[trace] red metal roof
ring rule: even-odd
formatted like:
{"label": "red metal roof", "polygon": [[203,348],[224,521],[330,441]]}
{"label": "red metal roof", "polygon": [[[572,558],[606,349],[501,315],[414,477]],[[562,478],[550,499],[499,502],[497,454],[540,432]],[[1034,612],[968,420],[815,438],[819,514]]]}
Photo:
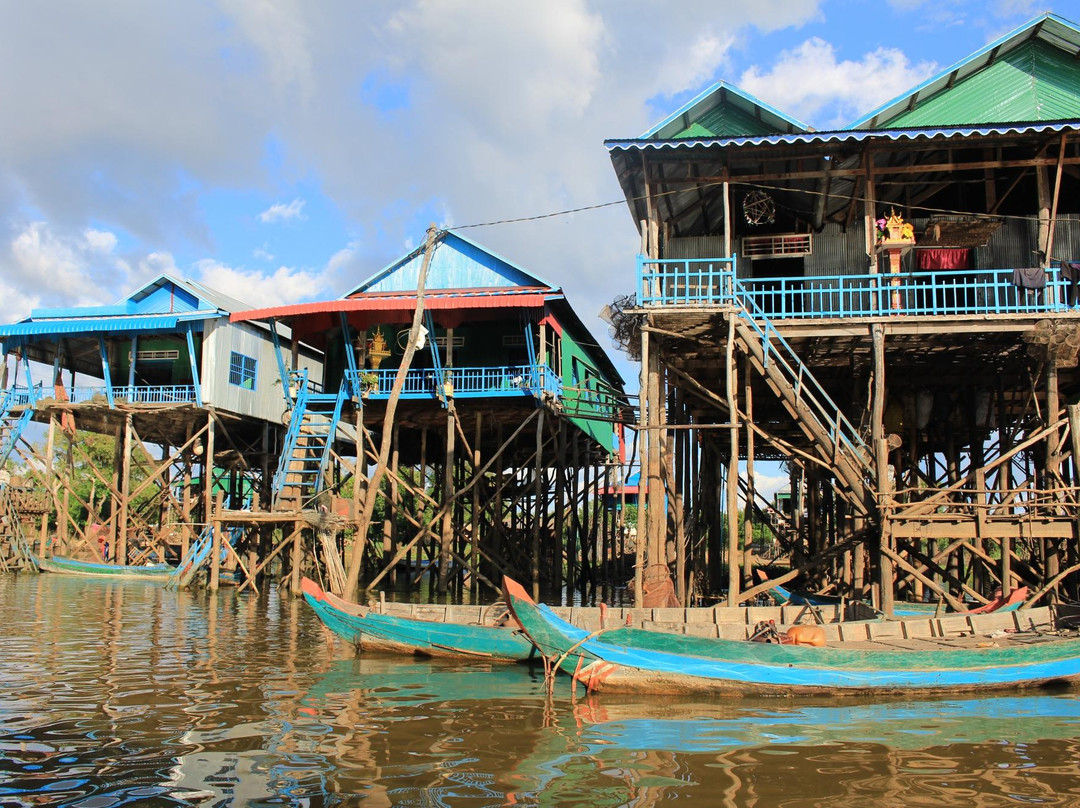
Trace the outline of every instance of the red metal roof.
{"label": "red metal roof", "polygon": [[[339,299],[256,309],[231,313],[230,322],[239,322],[253,320],[282,319],[314,314],[362,312],[380,312],[413,311],[416,306],[416,294],[384,293],[345,299]],[[475,291],[435,292],[424,294],[424,309],[437,310],[511,308],[540,308],[544,306],[547,294],[530,289],[522,292],[500,292],[496,293]]]}
{"label": "red metal roof", "polygon": [[[377,324],[409,322],[416,307],[416,297],[414,293],[399,293],[364,294],[353,298],[328,300],[235,312],[230,315],[230,322],[274,319],[287,321],[296,337],[308,340],[339,324],[339,315],[344,313],[352,327],[367,328]],[[520,291],[440,290],[424,294],[424,309],[440,313],[434,318],[441,327],[457,327],[467,320],[477,319],[476,310],[500,310],[527,308],[543,309],[552,292],[529,287]]]}

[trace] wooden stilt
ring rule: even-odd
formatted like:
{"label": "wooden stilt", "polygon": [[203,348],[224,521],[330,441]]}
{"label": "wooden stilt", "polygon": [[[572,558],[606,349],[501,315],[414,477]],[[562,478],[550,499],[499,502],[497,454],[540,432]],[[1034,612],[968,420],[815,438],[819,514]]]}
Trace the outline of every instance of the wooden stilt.
{"label": "wooden stilt", "polygon": [[729,419],[729,445],[726,484],[728,589],[727,605],[732,606],[737,604],[740,591],[740,573],[738,503],[739,465],[739,419],[736,399],[737,369],[734,356],[735,323],[733,318],[729,318],[727,340],[725,347],[725,386]]}

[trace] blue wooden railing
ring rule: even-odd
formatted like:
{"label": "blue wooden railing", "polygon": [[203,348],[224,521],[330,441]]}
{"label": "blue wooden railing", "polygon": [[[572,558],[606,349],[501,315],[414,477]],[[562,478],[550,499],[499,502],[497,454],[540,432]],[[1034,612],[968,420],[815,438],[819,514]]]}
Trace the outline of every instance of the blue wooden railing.
{"label": "blue wooden railing", "polygon": [[[195,403],[196,397],[194,385],[140,386],[114,386],[110,389],[114,400],[120,399],[135,403]],[[108,402],[107,388],[103,386],[78,386],[64,388],[69,401],[76,404],[88,403],[99,397],[103,402]],[[11,390],[12,404],[24,404],[31,403],[31,398],[26,388],[18,387]],[[35,392],[36,399],[54,396],[54,388],[49,388]]]}
{"label": "blue wooden railing", "polygon": [[644,306],[698,305],[721,304],[729,302],[736,258],[670,259],[654,260],[638,255],[638,303]]}
{"label": "blue wooden railing", "polygon": [[[1045,289],[1027,290],[1013,284],[1014,269],[1010,269],[953,270],[783,278],[740,278],[741,293],[771,320],[845,318],[895,314],[916,315],[968,315],[1036,313],[1068,310],[1070,297],[1067,281],[1054,269],[1047,273]],[[653,260],[638,256],[638,302],[644,306],[732,305],[735,259],[675,259]]]}
{"label": "blue wooden railing", "polygon": [[[431,369],[412,369],[407,372],[402,397],[408,399],[438,399],[439,395],[446,392],[445,385],[449,382],[451,395],[460,398],[537,396],[547,393],[558,398],[563,395],[561,377],[552,369],[542,364],[492,367],[464,367],[442,368],[441,373]],[[393,387],[397,372],[396,368],[375,370],[347,371],[346,375],[350,383],[368,399],[388,398]]]}

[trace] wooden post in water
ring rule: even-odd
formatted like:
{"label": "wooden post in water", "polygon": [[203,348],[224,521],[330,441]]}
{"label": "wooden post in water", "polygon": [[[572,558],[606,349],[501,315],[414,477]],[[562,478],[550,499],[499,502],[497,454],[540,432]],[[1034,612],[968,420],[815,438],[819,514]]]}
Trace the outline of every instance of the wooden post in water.
{"label": "wooden post in water", "polygon": [[889,505],[891,492],[888,473],[888,457],[886,439],[884,432],[885,368],[884,329],[880,322],[871,325],[874,375],[873,381],[871,427],[876,464],[878,497],[881,531],[877,562],[878,576],[876,583],[878,594],[877,606],[888,616],[893,616],[895,583],[892,557],[886,551],[891,549],[889,524],[886,515],[890,509]]}
{"label": "wooden post in water", "polygon": [[564,548],[565,544],[564,533],[566,525],[565,514],[567,476],[566,469],[566,457],[567,427],[564,419],[559,420],[555,451],[556,463],[555,488],[553,505],[554,513],[554,564],[552,589],[554,597],[560,602],[564,583]]}
{"label": "wooden post in water", "polygon": [[737,368],[734,356],[735,326],[734,317],[729,315],[727,339],[725,346],[725,384],[727,407],[729,414],[729,448],[726,483],[728,587],[727,606],[734,606],[739,603],[740,581],[739,533],[738,516],[739,450],[739,420],[736,396]]}
{"label": "wooden post in water", "polygon": [[[1048,425],[1052,424],[1057,420],[1060,409],[1060,402],[1056,351],[1048,345],[1046,372],[1046,407],[1045,418]],[[1044,476],[1044,488],[1058,488],[1060,484],[1060,432],[1055,428],[1047,436]],[[1046,578],[1048,582],[1056,578],[1061,568],[1060,542],[1056,537],[1047,541],[1048,550],[1046,561]],[[1043,507],[1050,511],[1052,507],[1048,501]],[[1056,500],[1061,494],[1051,495]],[[1050,597],[1057,598],[1056,590]]]}
{"label": "wooden post in water", "polygon": [[[368,484],[368,490],[356,523],[357,534],[361,541],[360,546],[354,549],[348,570],[345,598],[355,600],[363,559],[363,549],[382,479],[386,472],[390,451],[390,430],[387,426],[394,423],[398,403],[417,344],[423,321],[424,294],[428,269],[438,236],[433,223],[428,229],[423,258],[418,276],[416,295],[416,306],[406,346],[385,408],[379,458]],[[436,339],[433,333],[429,338]]]}
{"label": "wooden post in water", "polygon": [[748,356],[744,358],[743,380],[744,386],[743,406],[747,421],[745,433],[746,445],[746,501],[744,507],[743,581],[746,586],[754,586],[752,563],[752,547],[754,536],[756,493],[755,470],[754,464],[755,444],[753,397],[750,369],[750,360]]}
{"label": "wooden post in water", "polygon": [[132,445],[132,415],[128,413],[124,417],[122,445],[122,468],[120,478],[120,508],[116,554],[119,564],[127,564],[127,553],[129,521],[131,467]]}
{"label": "wooden post in water", "polygon": [[[470,521],[471,527],[469,532],[470,546],[469,557],[473,572],[470,577],[471,581],[471,590],[474,600],[479,596],[480,586],[480,578],[478,574],[481,567],[481,552],[482,528],[484,521],[481,508],[480,491],[480,484],[473,486]],[[471,459],[471,477],[476,478],[481,467],[481,444],[483,436],[483,415],[480,411],[475,414],[473,451]]]}
{"label": "wooden post in water", "polygon": [[223,509],[224,492],[218,492],[213,501],[213,512],[207,516],[213,530],[209,589],[216,592],[220,585],[220,576],[221,556],[224,538],[222,532],[221,514]]}
{"label": "wooden post in water", "polygon": [[648,514],[649,503],[648,492],[649,479],[648,462],[652,438],[649,432],[651,402],[650,395],[650,340],[648,328],[642,328],[640,336],[641,342],[641,362],[639,398],[639,434],[640,458],[638,508],[635,550],[634,583],[634,608],[643,608],[643,574],[646,561],[646,547],[651,542]]}
{"label": "wooden post in water", "polygon": [[[46,462],[45,466],[46,484],[49,491],[51,500],[55,502],[56,496],[57,482],[55,466],[55,442],[57,426],[57,418],[55,412],[50,413],[46,450]],[[47,542],[47,528],[48,518],[47,514],[43,517],[42,528],[39,538],[39,544],[38,555],[43,558],[46,556]]]}
{"label": "wooden post in water", "polygon": [[453,538],[453,508],[448,506],[454,494],[454,469],[456,433],[455,424],[456,416],[452,405],[447,408],[444,461],[443,459],[443,494],[442,503],[444,510],[442,514],[438,562],[437,594],[446,595],[451,565],[451,553]]}

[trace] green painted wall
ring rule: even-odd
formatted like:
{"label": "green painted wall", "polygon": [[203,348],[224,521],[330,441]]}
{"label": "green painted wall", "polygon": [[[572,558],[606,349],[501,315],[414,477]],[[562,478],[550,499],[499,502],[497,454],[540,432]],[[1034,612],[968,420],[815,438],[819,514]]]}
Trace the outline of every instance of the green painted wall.
{"label": "green painted wall", "polygon": [[[137,341],[136,348],[138,352],[178,350],[178,357],[171,360],[145,360],[136,362],[136,385],[146,384],[157,385],[181,385],[193,383],[188,348],[185,337],[160,336],[142,336]],[[112,370],[113,374],[112,383],[119,386],[127,384],[129,371],[132,341],[125,341],[117,344],[116,363]],[[195,351],[200,353],[202,344],[202,334],[194,334]]]}
{"label": "green painted wall", "polygon": [[[584,417],[571,417],[571,421],[603,446],[613,449],[617,446],[615,429],[612,423],[586,417],[590,415],[609,419],[612,413],[608,405],[611,400],[607,386],[600,372],[596,369],[588,355],[568,333],[564,330],[561,342],[562,373],[564,389],[564,408],[571,413],[581,413]],[[573,388],[589,388],[577,390]]]}

